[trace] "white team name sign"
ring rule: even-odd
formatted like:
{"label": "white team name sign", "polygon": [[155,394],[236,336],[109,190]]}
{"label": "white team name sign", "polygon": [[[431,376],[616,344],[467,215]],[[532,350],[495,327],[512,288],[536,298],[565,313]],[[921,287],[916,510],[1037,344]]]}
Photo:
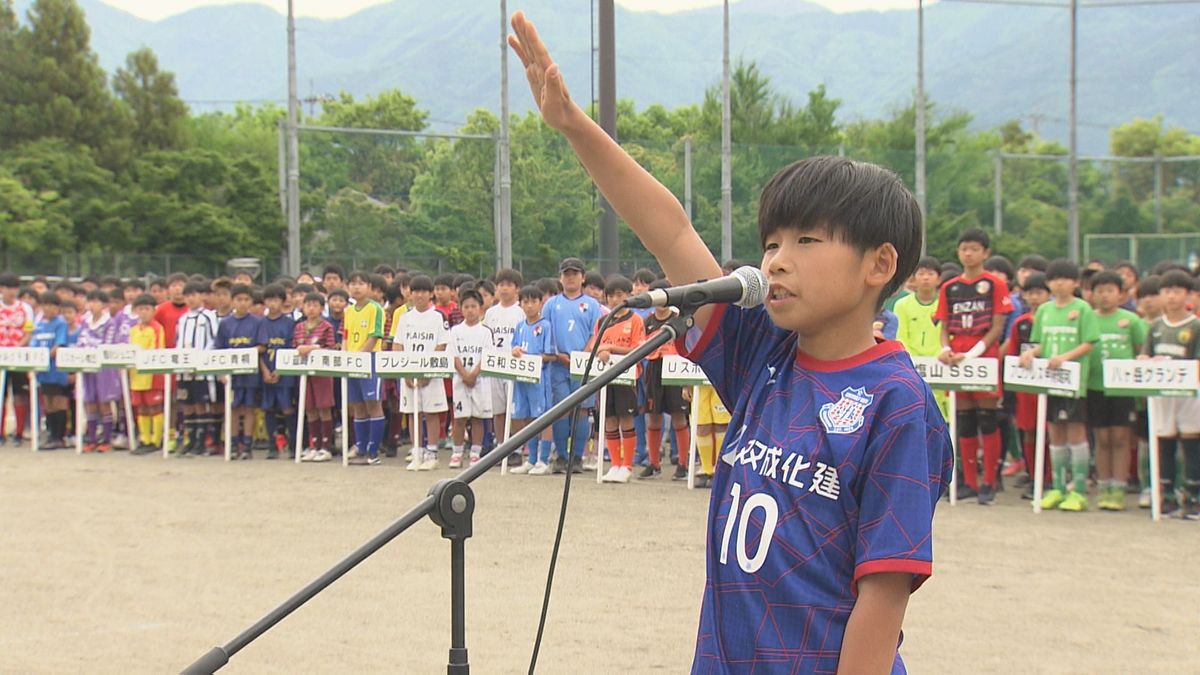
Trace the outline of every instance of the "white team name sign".
{"label": "white team name sign", "polygon": [[195,372],[214,375],[221,374],[252,374],[258,372],[259,360],[259,353],[255,347],[217,350],[201,350],[198,356]]}
{"label": "white team name sign", "polygon": [[374,358],[375,352],[351,352],[321,349],[310,353],[308,361],[317,375],[363,379],[371,377],[373,373]]}
{"label": "white team name sign", "polygon": [[[581,380],[589,357],[589,352],[581,351],[572,351],[570,355],[570,374],[573,379]],[[615,367],[620,367],[624,360],[624,356],[611,355],[609,362],[601,362],[598,358],[593,361],[591,372],[593,376]],[[629,368],[625,370],[613,380],[611,384],[631,385],[635,383],[634,365],[630,364]]]}
{"label": "white team name sign", "polygon": [[1194,360],[1122,360],[1114,359],[1103,362],[1104,387],[1107,394],[1117,396],[1132,396],[1136,397],[1159,396],[1192,397],[1197,396],[1200,385],[1198,362]]}
{"label": "white team name sign", "polygon": [[98,348],[60,347],[57,351],[55,357],[56,366],[59,370],[78,372],[98,372],[101,368],[101,354]]}
{"label": "white team name sign", "polygon": [[190,373],[194,371],[199,359],[198,350],[177,348],[156,350],[140,349],[135,352],[135,367],[141,373]]}
{"label": "white team name sign", "polygon": [[392,378],[446,379],[453,376],[454,370],[450,355],[446,352],[424,353],[418,352],[390,351],[376,353],[376,372],[380,378]]}
{"label": "white team name sign", "polygon": [[961,391],[992,392],[997,390],[999,381],[999,361],[994,358],[980,358],[966,359],[957,364],[951,365],[944,364],[935,357],[921,357],[913,356],[912,360],[918,373],[932,389]]}
{"label": "white team name sign", "polygon": [[1049,369],[1047,359],[1035,358],[1030,368],[1021,367],[1018,356],[1006,356],[1004,364],[1004,382],[1006,389],[1060,397],[1079,398],[1082,394],[1081,366],[1077,361],[1065,361],[1060,369]]}
{"label": "white team name sign", "polygon": [[101,365],[106,368],[130,368],[134,366],[135,362],[135,353],[138,348],[131,344],[121,344],[119,345],[104,345],[99,348]]}
{"label": "white team name sign", "polygon": [[493,351],[488,351],[483,354],[481,366],[481,373],[491,377],[529,383],[536,383],[540,381],[542,368],[542,355],[530,355],[526,354],[518,357],[508,353]]}
{"label": "white team name sign", "polygon": [[49,349],[42,347],[13,347],[11,348],[0,348],[0,370],[21,372],[36,371],[46,371],[49,367]]}
{"label": "white team name sign", "polygon": [[301,356],[297,349],[278,349],[275,353],[276,373],[282,375],[296,376],[303,375],[316,375],[315,370],[309,357]]}
{"label": "white team name sign", "polygon": [[664,385],[679,386],[686,386],[707,385],[711,383],[699,365],[682,356],[676,355],[663,355],[662,360],[662,381]]}

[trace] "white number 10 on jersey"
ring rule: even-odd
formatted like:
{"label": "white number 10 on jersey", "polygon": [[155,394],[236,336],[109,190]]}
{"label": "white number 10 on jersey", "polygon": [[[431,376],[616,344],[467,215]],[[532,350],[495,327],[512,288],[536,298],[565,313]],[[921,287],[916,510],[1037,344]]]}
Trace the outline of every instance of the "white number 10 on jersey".
{"label": "white number 10 on jersey", "polygon": [[[779,510],[776,500],[770,495],[762,492],[750,495],[742,505],[741,498],[742,485],[734,481],[731,487],[732,502],[725,525],[719,559],[722,564],[727,564],[729,545],[736,523],[737,528],[736,555],[739,567],[748,574],[756,573],[763,565],[770,547],[778,520]],[[747,549],[747,533],[754,510],[761,508],[763,521],[756,549],[752,555]]]}

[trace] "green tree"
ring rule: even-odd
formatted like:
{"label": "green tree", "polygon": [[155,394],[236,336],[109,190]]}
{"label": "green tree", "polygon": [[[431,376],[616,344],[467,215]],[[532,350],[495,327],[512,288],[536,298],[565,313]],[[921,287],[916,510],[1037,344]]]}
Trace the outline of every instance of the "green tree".
{"label": "green tree", "polygon": [[186,137],[188,109],[179,97],[173,74],[159,70],[158,61],[153,51],[148,48],[143,48],[127,55],[125,67],[117,70],[113,78],[113,88],[117,95],[130,109],[133,121],[132,138],[136,152],[181,148],[188,142]]}

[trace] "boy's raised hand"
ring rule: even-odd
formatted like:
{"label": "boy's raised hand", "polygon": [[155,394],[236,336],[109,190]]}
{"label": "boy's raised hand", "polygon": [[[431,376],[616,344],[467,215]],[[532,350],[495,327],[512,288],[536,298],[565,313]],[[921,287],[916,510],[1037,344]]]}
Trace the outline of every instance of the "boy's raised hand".
{"label": "boy's raised hand", "polygon": [[570,126],[572,117],[580,111],[569,95],[559,67],[554,63],[531,21],[519,10],[510,18],[514,34],[508,35],[508,43],[523,63],[533,97],[546,123],[561,132]]}

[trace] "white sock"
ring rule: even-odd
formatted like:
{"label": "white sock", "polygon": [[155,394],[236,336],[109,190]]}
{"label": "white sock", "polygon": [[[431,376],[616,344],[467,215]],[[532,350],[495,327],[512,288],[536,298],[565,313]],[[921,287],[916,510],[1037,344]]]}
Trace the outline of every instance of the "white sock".
{"label": "white sock", "polygon": [[461,445],[454,445],[452,451],[453,455],[462,455],[465,448]]}
{"label": "white sock", "polygon": [[470,448],[470,452],[473,457],[477,457],[481,456],[482,450],[482,446],[478,445],[472,445]]}

